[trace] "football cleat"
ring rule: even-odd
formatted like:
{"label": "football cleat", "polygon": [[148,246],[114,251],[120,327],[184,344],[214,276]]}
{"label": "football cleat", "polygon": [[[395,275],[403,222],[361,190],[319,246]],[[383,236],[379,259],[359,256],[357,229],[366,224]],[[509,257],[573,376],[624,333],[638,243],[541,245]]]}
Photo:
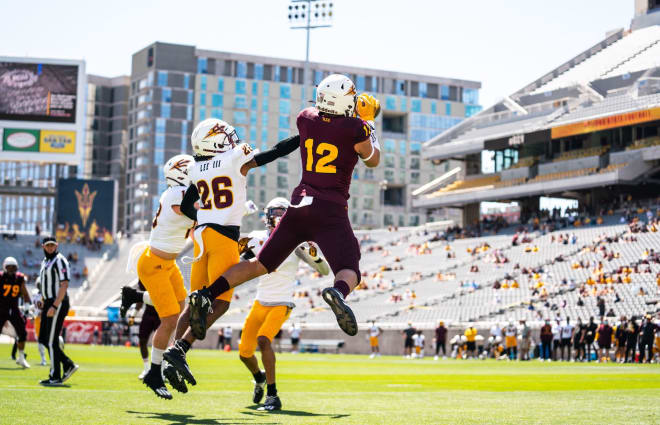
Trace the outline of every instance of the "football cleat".
{"label": "football cleat", "polygon": [[146,369],[144,370],[138,375],[138,379],[142,381],[148,372],[149,370]]}
{"label": "football cleat", "polygon": [[182,393],[187,393],[188,389],[184,379],[181,373],[169,362],[164,362],[162,371],[164,376],[173,388]]}
{"label": "football cleat", "polygon": [[[263,398],[264,394],[264,389],[266,385],[266,381],[264,379],[264,381],[260,383],[253,380],[254,384],[253,399],[253,403],[257,404],[260,403]],[[264,373],[263,370],[262,373]]]}
{"label": "football cleat", "polygon": [[257,410],[261,411],[272,411],[281,410],[282,406],[282,404],[278,396],[267,396],[264,405]]}
{"label": "football cleat", "polygon": [[205,339],[206,333],[207,315],[213,312],[212,307],[212,302],[208,295],[208,289],[202,289],[191,293],[189,297],[190,315],[190,327],[195,338],[199,340]]}
{"label": "football cleat", "polygon": [[136,289],[128,286],[123,286],[121,292],[121,299],[120,314],[121,318],[125,318],[128,310],[132,305],[138,302],[141,302],[142,300],[140,295]]}
{"label": "football cleat", "polygon": [[16,363],[24,369],[30,368],[30,366],[25,359],[26,358],[20,357],[16,360]]}
{"label": "football cleat", "polygon": [[62,381],[63,382],[64,382],[70,378],[79,368],[79,366],[74,363],[64,370]]}
{"label": "football cleat", "polygon": [[48,364],[45,359],[41,359],[43,360],[38,364],[41,366],[47,366]]}
{"label": "football cleat", "polygon": [[62,380],[58,379],[48,378],[49,379],[45,379],[39,382],[40,385],[44,386],[53,387],[58,386],[62,386]]}
{"label": "football cleat", "polygon": [[[196,381],[190,370],[189,366],[187,365],[185,353],[174,344],[163,352],[163,358],[167,361],[168,365],[165,369],[167,372],[166,376],[173,386],[175,385],[171,382],[176,378],[171,372],[171,368],[172,368],[179,372],[182,378],[192,385],[196,385]],[[182,392],[186,392],[182,390],[176,389]]]}
{"label": "football cleat", "polygon": [[329,305],[336,317],[337,322],[339,326],[344,332],[350,336],[353,336],[357,334],[358,330],[357,322],[351,309],[344,301],[341,293],[336,289],[331,287],[329,288],[325,288],[322,292],[322,299]]}
{"label": "football cleat", "polygon": [[172,395],[168,390],[163,381],[162,376],[158,373],[151,369],[144,378],[143,383],[153,391],[158,397],[170,400],[172,399]]}

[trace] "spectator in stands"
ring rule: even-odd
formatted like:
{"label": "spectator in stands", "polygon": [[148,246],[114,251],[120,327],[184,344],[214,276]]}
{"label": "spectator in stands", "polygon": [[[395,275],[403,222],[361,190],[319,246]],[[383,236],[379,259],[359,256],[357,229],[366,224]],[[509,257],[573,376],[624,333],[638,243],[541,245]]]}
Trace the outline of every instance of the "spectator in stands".
{"label": "spectator in stands", "polygon": [[605,299],[601,297],[597,297],[597,305],[599,312],[599,316],[602,318],[605,314],[606,307],[605,303]]}
{"label": "spectator in stands", "polygon": [[531,330],[524,319],[520,319],[521,329],[521,345],[520,360],[524,361],[529,359],[530,361],[529,352],[531,345]]}
{"label": "spectator in stands", "polygon": [[594,350],[594,355],[595,353],[597,357],[596,349],[592,346],[595,340],[596,333],[598,328],[594,321],[593,315],[589,320],[589,322],[586,329],[585,340],[586,349],[587,361],[590,362],[592,358],[591,352]]}
{"label": "spectator in stands", "polygon": [[416,332],[416,329],[412,326],[412,322],[408,322],[408,327],[402,331],[403,338],[404,338],[404,358],[410,358],[412,353],[413,345],[413,336]]}
{"label": "spectator in stands", "polygon": [[446,358],[446,345],[447,329],[444,325],[444,321],[439,321],[437,326],[435,330],[435,355],[434,360],[438,360],[439,352],[442,348],[443,359]]}
{"label": "spectator in stands", "polygon": [[599,362],[606,362],[610,360],[610,356],[609,353],[611,346],[613,331],[607,320],[604,320],[600,326],[598,330],[598,345],[601,352],[599,358]]}
{"label": "spectator in stands", "polygon": [[570,322],[570,317],[567,317],[565,321],[561,326],[561,361],[571,361],[571,343],[573,335],[574,330],[574,326]]}
{"label": "spectator in stands", "polygon": [[550,323],[550,320],[546,319],[545,322],[540,331],[541,349],[539,358],[544,361],[551,361],[551,348],[553,337],[552,327]]}
{"label": "spectator in stands", "polygon": [[466,358],[474,358],[476,349],[476,342],[477,330],[472,324],[465,330],[464,334],[466,338]]}

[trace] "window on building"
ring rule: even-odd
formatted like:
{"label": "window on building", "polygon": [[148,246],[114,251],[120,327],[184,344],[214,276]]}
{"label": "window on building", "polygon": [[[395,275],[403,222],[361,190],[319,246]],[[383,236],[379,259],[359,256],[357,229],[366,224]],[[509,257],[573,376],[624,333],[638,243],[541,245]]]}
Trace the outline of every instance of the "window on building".
{"label": "window on building", "polygon": [[413,184],[419,184],[420,182],[420,173],[418,172],[411,172],[410,175],[410,183]]}
{"label": "window on building", "polygon": [[190,75],[188,74],[184,74],[184,78],[183,87],[187,89],[190,89]]}
{"label": "window on building", "polygon": [[246,81],[244,80],[236,80],[235,85],[235,90],[236,94],[240,94],[242,95],[246,94],[247,89],[246,88]]}
{"label": "window on building", "polygon": [[407,99],[405,98],[401,98],[400,101],[400,110],[404,112],[407,111]]}
{"label": "window on building", "polygon": [[207,77],[206,75],[202,75],[200,79],[200,89],[205,91],[207,88]]}
{"label": "window on building", "polygon": [[285,114],[289,115],[291,112],[291,104],[290,100],[283,99],[279,99],[279,113],[281,114]]}
{"label": "window on building", "polygon": [[451,115],[452,110],[451,105],[452,104],[448,102],[445,106],[445,115]]}
{"label": "window on building", "polygon": [[411,112],[421,112],[422,104],[421,100],[419,99],[412,99],[411,102]]}
{"label": "window on building", "polygon": [[167,86],[168,84],[168,75],[167,71],[158,71],[158,86]]}
{"label": "window on building", "polygon": [[165,133],[166,129],[166,120],[162,118],[158,118],[157,120],[156,118],[156,133]]}
{"label": "window on building", "polygon": [[386,132],[401,133],[405,133],[404,119],[404,115],[391,115],[383,114],[383,131]]}
{"label": "window on building", "polygon": [[394,153],[396,149],[396,143],[394,140],[390,139],[386,139],[383,144],[384,146],[384,152],[390,153]]}
{"label": "window on building", "polygon": [[373,210],[374,208],[374,199],[370,197],[367,197],[363,198],[363,209],[369,210]]}
{"label": "window on building", "polygon": [[394,168],[395,166],[395,156],[392,154],[386,154],[385,157],[385,167],[388,168]]}
{"label": "window on building", "polygon": [[287,129],[290,127],[289,124],[289,115],[279,115],[279,119],[278,123],[279,123],[278,127],[281,129]]}
{"label": "window on building", "polygon": [[364,91],[366,90],[365,81],[365,76],[359,75],[358,74],[356,81],[356,87],[358,91]]}
{"label": "window on building", "polygon": [[394,94],[401,95],[406,95],[406,84],[405,80],[395,80]]}
{"label": "window on building", "polygon": [[281,173],[288,174],[288,161],[284,160],[281,160],[277,162],[277,169],[278,173]]}
{"label": "window on building", "polygon": [[224,99],[223,94],[216,93],[211,95],[211,102],[213,107],[222,107]]}
{"label": "window on building", "polygon": [[199,107],[199,117],[200,121],[206,119],[206,108],[204,107]]}
{"label": "window on building", "polygon": [[254,96],[258,96],[258,83],[256,82],[252,82],[252,95]]}
{"label": "window on building", "polygon": [[247,99],[245,96],[241,96],[237,95],[236,97],[235,95],[235,100],[234,107],[238,109],[247,109]]}
{"label": "window on building", "polygon": [[289,130],[281,129],[279,130],[278,131],[278,140],[282,140],[288,137],[289,137]]}
{"label": "window on building", "polygon": [[280,87],[280,98],[285,99],[290,99],[291,97],[291,86],[287,84],[281,84]]}
{"label": "window on building", "polygon": [[428,92],[427,83],[423,82],[419,82],[419,89],[418,87],[419,93],[419,97],[424,98],[426,98]]}
{"label": "window on building", "polygon": [[288,189],[288,180],[287,176],[283,176],[279,175],[277,177],[277,188],[280,189]]}
{"label": "window on building", "polygon": [[443,100],[449,100],[450,98],[450,91],[449,86],[443,85],[441,87],[441,94],[440,98]]}
{"label": "window on building", "polygon": [[187,103],[189,104],[193,104],[194,100],[194,92],[191,90],[190,89],[187,93]]}
{"label": "window on building", "polygon": [[248,120],[246,111],[234,111],[233,118],[233,123],[236,124],[247,124]]}
{"label": "window on building", "polygon": [[236,77],[239,78],[246,78],[247,76],[247,63],[243,61],[237,61],[236,66]]}
{"label": "window on building", "polygon": [[431,113],[433,114],[437,114],[437,102],[433,101],[431,103]]}
{"label": "window on building", "polygon": [[199,57],[197,63],[197,73],[200,74],[207,74],[208,72],[208,62],[207,58],[203,57]]}
{"label": "window on building", "polygon": [[388,110],[396,110],[396,97],[392,96],[386,96],[385,103],[385,109]]}
{"label": "window on building", "polygon": [[161,117],[166,118],[170,118],[171,116],[171,105],[169,104],[161,104]]}
{"label": "window on building", "polygon": [[247,131],[246,127],[242,126],[235,126],[236,133],[240,140],[248,140],[246,139],[247,135]]}
{"label": "window on building", "polygon": [[463,102],[469,104],[474,105],[478,105],[479,102],[478,91],[477,89],[464,88],[463,91]]}
{"label": "window on building", "polygon": [[322,81],[323,77],[323,71],[317,70],[315,70],[314,73],[314,85],[317,85]]}
{"label": "window on building", "polygon": [[259,80],[263,80],[264,74],[264,68],[263,64],[255,64],[255,79]]}
{"label": "window on building", "polygon": [[165,88],[163,89],[162,90],[162,101],[165,102],[172,102],[172,90],[169,88]]}
{"label": "window on building", "polygon": [[411,155],[420,155],[421,153],[421,143],[415,142],[411,142],[410,145],[410,151]]}

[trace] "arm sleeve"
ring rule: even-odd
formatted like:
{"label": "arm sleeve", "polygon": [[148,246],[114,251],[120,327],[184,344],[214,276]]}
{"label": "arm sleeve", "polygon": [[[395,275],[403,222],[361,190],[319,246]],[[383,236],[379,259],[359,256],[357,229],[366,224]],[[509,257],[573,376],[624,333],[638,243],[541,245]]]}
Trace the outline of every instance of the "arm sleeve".
{"label": "arm sleeve", "polygon": [[194,206],[194,203],[199,199],[199,195],[196,186],[193,184],[191,184],[186,191],[181,202],[180,209],[183,213],[186,216],[195,222],[197,219],[197,211]]}
{"label": "arm sleeve", "polygon": [[69,281],[69,265],[67,259],[62,256],[58,259],[57,264],[57,271],[60,282],[63,281]]}
{"label": "arm sleeve", "polygon": [[286,156],[296,150],[300,145],[300,135],[295,135],[279,142],[270,149],[263,152],[258,153],[254,158],[258,166],[264,165],[273,161],[278,158]]}
{"label": "arm sleeve", "polygon": [[356,118],[354,121],[354,127],[352,130],[352,140],[354,144],[359,143],[371,138],[372,133],[372,129],[370,125],[366,122],[360,119]]}

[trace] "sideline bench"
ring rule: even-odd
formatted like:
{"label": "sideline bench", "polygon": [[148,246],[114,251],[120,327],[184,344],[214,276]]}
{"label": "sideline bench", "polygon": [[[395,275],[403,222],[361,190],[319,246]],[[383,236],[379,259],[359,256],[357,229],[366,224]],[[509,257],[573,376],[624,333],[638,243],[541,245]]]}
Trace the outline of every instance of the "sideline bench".
{"label": "sideline bench", "polygon": [[[327,350],[333,350],[337,355],[340,349],[344,347],[345,343],[345,340],[327,339],[300,339],[298,346],[300,352],[311,352],[309,353],[319,352],[323,353]],[[280,344],[281,350],[290,350],[292,346],[290,339],[284,340],[284,338]]]}

